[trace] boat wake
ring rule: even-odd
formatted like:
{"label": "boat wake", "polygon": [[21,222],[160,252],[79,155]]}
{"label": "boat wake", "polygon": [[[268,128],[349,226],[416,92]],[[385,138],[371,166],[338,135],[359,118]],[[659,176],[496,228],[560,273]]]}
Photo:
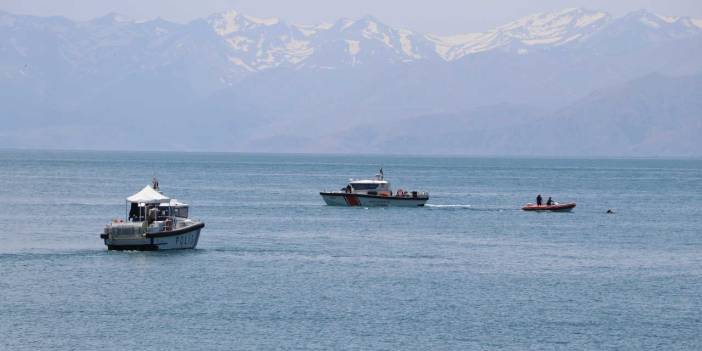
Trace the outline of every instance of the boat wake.
{"label": "boat wake", "polygon": [[472,205],[466,204],[461,204],[445,205],[429,204],[425,204],[424,207],[435,208],[446,208],[465,209],[472,209]]}
{"label": "boat wake", "polygon": [[486,207],[475,207],[469,204],[448,204],[444,205],[440,204],[425,204],[424,207],[435,209],[443,209],[460,210],[481,211],[496,212],[511,211],[516,210],[513,208],[508,208]]}

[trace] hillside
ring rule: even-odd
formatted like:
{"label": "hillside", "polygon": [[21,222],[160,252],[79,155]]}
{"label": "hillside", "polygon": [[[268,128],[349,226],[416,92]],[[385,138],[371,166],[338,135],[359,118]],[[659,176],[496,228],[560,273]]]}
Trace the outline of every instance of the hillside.
{"label": "hillside", "polygon": [[[308,152],[382,152],[504,154],[698,155],[699,143],[689,140],[685,130],[694,129],[700,121],[698,100],[689,90],[698,88],[698,76],[702,69],[702,21],[683,17],[666,17],[639,10],[617,19],[601,11],[572,9],[528,16],[486,32],[439,36],[390,27],[373,17],[341,19],[331,24],[298,25],[276,18],[261,19],[230,11],[180,25],[162,20],[134,21],[112,14],[84,23],[57,17],[21,16],[0,12],[0,123],[0,147]],[[572,148],[514,148],[512,142],[538,119],[557,119],[532,133],[540,137],[565,130],[584,131]],[[457,137],[441,138],[441,128],[431,133],[434,123],[424,128],[426,115],[449,119],[455,135],[464,135],[478,144],[465,144]],[[610,132],[585,128],[583,119],[609,126],[628,138],[603,137]],[[422,143],[402,143],[394,140],[406,130],[423,130]],[[653,114],[683,124],[672,127],[652,118]],[[494,116],[510,116],[498,121]],[[667,93],[665,102],[657,99]]]}

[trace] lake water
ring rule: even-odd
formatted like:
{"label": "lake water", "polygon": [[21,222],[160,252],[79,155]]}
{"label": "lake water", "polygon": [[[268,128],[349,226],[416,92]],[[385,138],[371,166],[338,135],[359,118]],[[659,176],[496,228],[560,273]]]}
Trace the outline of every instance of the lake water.
{"label": "lake water", "polygon": [[[589,349],[593,350],[702,349],[702,160],[582,160],[481,158],[78,152],[0,151],[0,349],[5,350],[228,350],[275,349],[512,350]],[[148,183],[157,174],[163,193],[191,204],[191,215],[206,222],[197,250],[173,252],[108,252],[98,236],[109,219],[125,216],[124,199]],[[422,208],[346,208],[325,206],[318,191],[343,187],[348,178],[371,177],[381,165],[394,187],[430,191],[429,206]],[[518,209],[540,192],[562,202],[578,202],[573,213],[526,213]],[[611,207],[617,214],[604,214]]]}

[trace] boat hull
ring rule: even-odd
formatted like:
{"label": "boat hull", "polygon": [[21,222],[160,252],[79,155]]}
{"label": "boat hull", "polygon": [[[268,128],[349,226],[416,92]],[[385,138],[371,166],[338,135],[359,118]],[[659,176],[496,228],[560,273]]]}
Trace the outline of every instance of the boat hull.
{"label": "boat hull", "polygon": [[528,204],[522,208],[525,211],[539,211],[562,212],[568,212],[572,210],[572,209],[576,207],[576,203],[566,203],[568,204],[546,205],[541,205],[541,206],[533,204]]}
{"label": "boat hull", "polygon": [[377,207],[423,207],[428,200],[428,196],[406,197],[387,196],[345,193],[329,192],[321,192],[320,194],[327,205],[334,206],[344,206]]}
{"label": "boat hull", "polygon": [[171,231],[152,233],[147,233],[141,237],[121,238],[112,238],[108,235],[101,235],[108,250],[117,250],[122,251],[126,250],[141,251],[173,250],[184,249],[194,249],[198,244],[201,229],[204,227],[204,223],[197,223],[191,226]]}

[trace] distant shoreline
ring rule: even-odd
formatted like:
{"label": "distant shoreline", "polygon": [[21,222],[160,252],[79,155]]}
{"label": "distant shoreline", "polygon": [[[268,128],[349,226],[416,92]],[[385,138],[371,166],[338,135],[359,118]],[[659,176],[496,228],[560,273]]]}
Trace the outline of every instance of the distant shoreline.
{"label": "distant shoreline", "polygon": [[630,156],[624,155],[620,156],[600,155],[575,156],[569,155],[558,156],[542,155],[489,155],[467,154],[441,154],[437,153],[417,154],[375,153],[344,153],[334,152],[330,153],[318,152],[276,152],[254,151],[221,151],[199,150],[158,150],[146,151],[142,150],[82,149],[54,149],[32,148],[0,148],[0,153],[7,152],[22,152],[93,153],[154,154],[176,154],[180,153],[209,155],[214,154],[231,155],[292,156],[369,157],[394,157],[429,158],[484,159],[522,159],[527,160],[531,159],[556,160],[648,160],[675,161],[679,160],[684,161],[702,161],[702,156]]}

